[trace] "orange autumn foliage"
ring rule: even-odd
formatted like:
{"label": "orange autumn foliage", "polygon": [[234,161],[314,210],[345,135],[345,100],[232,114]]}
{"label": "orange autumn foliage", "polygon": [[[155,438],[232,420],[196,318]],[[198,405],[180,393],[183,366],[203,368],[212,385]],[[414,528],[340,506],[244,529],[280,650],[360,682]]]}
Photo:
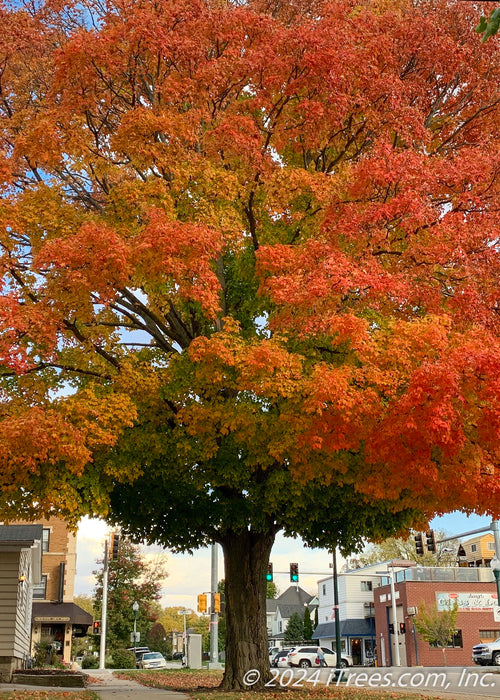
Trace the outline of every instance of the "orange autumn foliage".
{"label": "orange autumn foliage", "polygon": [[[500,148],[500,56],[494,38],[482,47],[473,31],[475,10],[465,3],[370,0],[295,0],[285,3],[184,0],[120,0],[82,5],[51,0],[39,5],[0,6],[0,504],[6,518],[58,512],[76,522],[83,513],[106,515],[134,535],[186,550],[217,540],[225,548],[227,593],[246,630],[251,614],[260,614],[261,574],[277,531],[302,536],[308,544],[356,549],[363,537],[378,538],[426,523],[434,514],[457,508],[500,516],[500,327]],[[253,561],[254,586],[243,610],[235,587]],[[227,687],[241,687],[240,657],[227,657]],[[258,653],[246,663],[259,668],[268,662]],[[264,647],[265,623],[257,630]],[[229,638],[238,621],[228,620]]]}

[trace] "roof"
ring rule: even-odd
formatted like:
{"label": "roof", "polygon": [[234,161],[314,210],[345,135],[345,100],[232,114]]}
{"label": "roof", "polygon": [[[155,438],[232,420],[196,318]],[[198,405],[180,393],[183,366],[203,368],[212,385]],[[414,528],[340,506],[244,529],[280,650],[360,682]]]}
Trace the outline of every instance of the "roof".
{"label": "roof", "polygon": [[[373,623],[371,627],[369,618],[351,618],[353,619],[342,620],[340,623],[340,632],[342,637],[353,636],[372,636],[375,634]],[[321,623],[317,626],[312,635],[313,639],[335,637],[335,624],[334,620],[329,622]]]}
{"label": "roof", "polygon": [[282,619],[289,619],[293,613],[298,613],[302,620],[304,617],[304,613],[305,609],[304,605],[282,605],[278,604],[278,609]]}
{"label": "roof", "polygon": [[275,613],[277,608],[277,603],[276,599],[266,599],[266,612],[269,613]]}
{"label": "roof", "polygon": [[305,604],[308,604],[314,597],[302,588],[294,586],[291,586],[275,599],[280,608],[283,605],[299,605],[303,608]]}
{"label": "roof", "polygon": [[93,616],[74,603],[34,602],[32,614],[33,618],[33,622],[70,622],[77,625],[92,625],[93,621]]}
{"label": "roof", "polygon": [[43,525],[0,525],[0,544],[27,544],[31,545],[36,540],[41,541],[43,534]]}

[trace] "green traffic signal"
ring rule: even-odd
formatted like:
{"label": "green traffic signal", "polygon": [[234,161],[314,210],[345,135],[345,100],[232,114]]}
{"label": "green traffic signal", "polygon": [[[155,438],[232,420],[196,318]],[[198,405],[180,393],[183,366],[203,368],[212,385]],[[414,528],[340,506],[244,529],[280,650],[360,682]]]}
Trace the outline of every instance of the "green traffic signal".
{"label": "green traffic signal", "polygon": [[268,582],[272,582],[273,580],[273,565],[272,563],[268,563],[268,567],[266,575],[266,581]]}
{"label": "green traffic signal", "polygon": [[293,582],[298,582],[299,578],[298,563],[290,563],[290,581]]}

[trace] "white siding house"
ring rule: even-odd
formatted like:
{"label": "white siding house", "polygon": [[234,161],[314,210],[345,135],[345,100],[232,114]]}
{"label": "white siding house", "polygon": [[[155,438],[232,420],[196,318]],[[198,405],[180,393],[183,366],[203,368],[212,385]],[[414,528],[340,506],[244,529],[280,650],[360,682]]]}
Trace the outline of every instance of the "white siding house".
{"label": "white siding house", "polygon": [[41,553],[42,527],[35,525],[20,525],[2,526],[0,528],[0,680],[10,682],[14,669],[21,668],[30,654],[30,640],[33,585],[41,581]]}

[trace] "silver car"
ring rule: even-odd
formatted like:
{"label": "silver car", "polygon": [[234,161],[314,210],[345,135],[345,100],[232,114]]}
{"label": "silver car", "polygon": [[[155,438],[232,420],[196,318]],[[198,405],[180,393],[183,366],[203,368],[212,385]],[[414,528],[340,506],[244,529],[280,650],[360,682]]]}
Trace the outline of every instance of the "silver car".
{"label": "silver car", "polygon": [[138,668],[147,669],[167,668],[167,663],[163,655],[159,652],[148,652],[143,654],[140,660],[137,664]]}

